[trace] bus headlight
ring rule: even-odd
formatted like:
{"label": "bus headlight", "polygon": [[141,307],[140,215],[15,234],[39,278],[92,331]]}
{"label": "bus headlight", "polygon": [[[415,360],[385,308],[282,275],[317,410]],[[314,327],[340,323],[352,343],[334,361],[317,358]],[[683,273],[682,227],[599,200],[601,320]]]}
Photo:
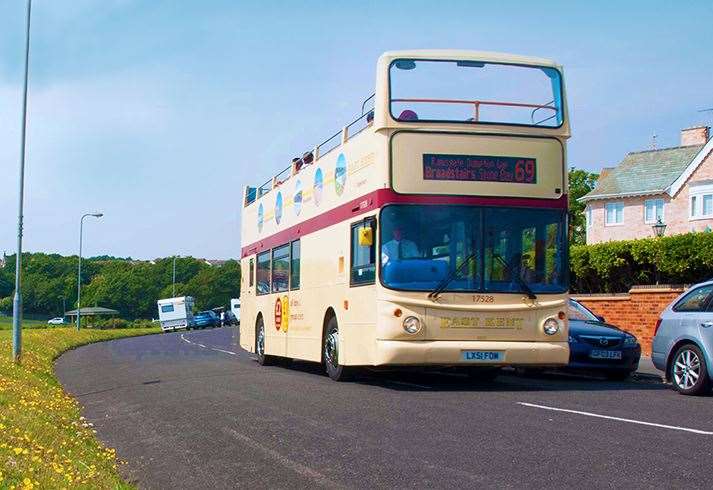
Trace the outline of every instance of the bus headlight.
{"label": "bus headlight", "polygon": [[559,322],[554,318],[548,318],[543,324],[543,329],[546,335],[555,335],[559,331],[560,327]]}
{"label": "bus headlight", "polygon": [[408,316],[403,320],[402,325],[405,331],[410,334],[415,334],[419,332],[421,328],[421,322],[417,317],[413,316]]}

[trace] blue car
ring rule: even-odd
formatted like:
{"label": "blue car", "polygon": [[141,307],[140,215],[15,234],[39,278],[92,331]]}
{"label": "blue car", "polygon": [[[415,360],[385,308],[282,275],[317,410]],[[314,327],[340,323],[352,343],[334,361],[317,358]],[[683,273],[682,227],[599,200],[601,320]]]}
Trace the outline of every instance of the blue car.
{"label": "blue car", "polygon": [[582,371],[603,373],[608,379],[619,380],[624,380],[637,370],[641,354],[641,348],[635,336],[605,322],[604,318],[596,315],[576,300],[570,299],[569,310],[569,336],[570,360],[568,365],[565,369],[569,371]]}
{"label": "blue car", "polygon": [[220,326],[220,321],[218,317],[215,312],[211,311],[201,311],[193,316],[193,327],[201,329],[203,328]]}

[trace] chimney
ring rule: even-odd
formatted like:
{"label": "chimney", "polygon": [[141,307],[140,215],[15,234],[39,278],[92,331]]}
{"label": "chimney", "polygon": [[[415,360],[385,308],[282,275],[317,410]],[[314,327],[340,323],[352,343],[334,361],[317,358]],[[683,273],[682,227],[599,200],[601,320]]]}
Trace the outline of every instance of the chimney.
{"label": "chimney", "polygon": [[709,135],[709,126],[695,126],[697,127],[692,127],[681,130],[681,146],[685,146],[704,145],[708,141]]}

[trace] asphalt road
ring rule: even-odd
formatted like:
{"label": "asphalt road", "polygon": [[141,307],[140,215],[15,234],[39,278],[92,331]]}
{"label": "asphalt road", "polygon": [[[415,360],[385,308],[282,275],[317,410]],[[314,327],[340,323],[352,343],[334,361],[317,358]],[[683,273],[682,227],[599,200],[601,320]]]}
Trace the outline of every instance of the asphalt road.
{"label": "asphalt road", "polygon": [[281,488],[328,487],[332,488],[453,487],[575,487],[594,488],[631,487],[710,487],[713,476],[713,397],[683,397],[653,379],[616,382],[548,374],[534,379],[505,375],[490,383],[475,384],[458,375],[411,373],[369,373],[353,383],[332,383],[313,363],[294,363],[289,367],[261,367],[237,346],[233,328],[165,334],[89,345],[64,354],[55,364],[60,381],[82,403],[84,416],[95,424],[100,439],[118,451],[125,477],[143,488],[227,488],[242,487]]}

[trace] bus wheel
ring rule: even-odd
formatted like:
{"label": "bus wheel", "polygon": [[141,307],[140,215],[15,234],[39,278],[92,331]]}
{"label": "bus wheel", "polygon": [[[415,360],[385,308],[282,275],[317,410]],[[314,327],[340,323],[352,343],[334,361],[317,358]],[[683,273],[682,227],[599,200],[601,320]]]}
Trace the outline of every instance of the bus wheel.
{"label": "bus wheel", "polygon": [[271,365],[275,363],[275,359],[274,356],[266,355],[265,352],[265,330],[264,323],[261,316],[258,320],[256,327],[255,352],[257,356],[257,360],[260,365],[265,366]]}
{"label": "bus wheel", "polygon": [[339,364],[339,332],[336,318],[332,317],[328,323],[323,342],[323,359],[326,372],[331,379],[335,381],[346,381],[351,377],[353,370],[346,366]]}

